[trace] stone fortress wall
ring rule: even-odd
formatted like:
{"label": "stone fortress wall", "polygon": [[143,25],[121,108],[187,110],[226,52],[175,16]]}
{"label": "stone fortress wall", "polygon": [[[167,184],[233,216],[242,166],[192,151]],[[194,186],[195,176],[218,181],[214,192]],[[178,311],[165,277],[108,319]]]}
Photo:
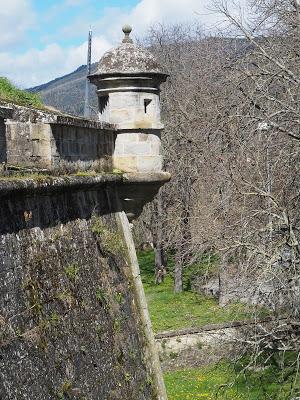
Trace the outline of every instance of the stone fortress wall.
{"label": "stone fortress wall", "polygon": [[[99,100],[99,122],[60,114],[56,112],[21,107],[14,104],[0,104],[0,375],[0,398],[11,400],[52,400],[56,399],[99,400],[163,400],[167,399],[128,219],[137,218],[145,203],[151,201],[161,186],[170,179],[170,175],[162,170],[160,147],[159,85],[167,78],[149,52],[134,46],[129,36],[130,29],[124,27],[125,38],[117,51],[109,51],[99,63],[99,70],[90,80],[97,85]],[[135,87],[127,85],[134,75]],[[104,100],[101,92],[107,88]]]}

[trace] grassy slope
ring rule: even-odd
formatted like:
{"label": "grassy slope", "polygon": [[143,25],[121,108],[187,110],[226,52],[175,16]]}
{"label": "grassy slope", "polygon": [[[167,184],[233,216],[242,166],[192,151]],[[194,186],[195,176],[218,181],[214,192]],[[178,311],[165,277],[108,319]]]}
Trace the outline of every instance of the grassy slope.
{"label": "grassy slope", "polygon": [[[296,392],[290,393],[290,389],[293,376],[284,385],[280,383],[281,378],[276,367],[271,365],[263,371],[251,372],[246,376],[242,372],[242,365],[236,366],[229,362],[225,362],[209,367],[166,372],[165,377],[169,400],[289,400],[300,393]],[[168,276],[164,284],[155,285],[153,277],[154,255],[152,250],[146,252],[138,252],[138,257],[153,327],[155,331],[171,330],[180,328],[205,325],[226,321],[239,320],[251,317],[251,311],[246,312],[245,306],[236,304],[223,308],[219,307],[216,300],[187,291],[174,295],[172,276]]]}
{"label": "grassy slope", "polygon": [[155,285],[153,276],[154,256],[154,251],[138,252],[138,257],[142,275],[143,282],[147,299],[154,332],[199,326],[236,320],[240,320],[251,317],[251,313],[246,311],[245,306],[240,304],[232,304],[226,307],[220,307],[215,299],[193,293],[190,291],[185,291],[179,294],[173,294],[173,281],[171,276],[168,276],[163,284],[159,285]]}
{"label": "grassy slope", "polygon": [[34,94],[21,90],[17,88],[6,78],[0,76],[0,99],[8,102],[12,102],[21,105],[31,107],[42,107],[42,103],[38,95]]}

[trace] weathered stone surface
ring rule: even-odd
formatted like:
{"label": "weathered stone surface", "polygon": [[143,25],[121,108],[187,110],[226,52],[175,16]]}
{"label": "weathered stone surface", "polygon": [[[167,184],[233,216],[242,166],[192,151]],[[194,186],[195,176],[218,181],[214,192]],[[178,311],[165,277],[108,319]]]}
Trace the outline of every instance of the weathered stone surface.
{"label": "weathered stone surface", "polygon": [[67,115],[62,113],[52,111],[48,109],[42,109],[32,108],[16,105],[18,104],[3,102],[5,101],[0,100],[0,116],[6,118],[21,122],[42,123],[47,123],[64,125],[68,125],[86,128],[103,129],[115,131],[115,126],[111,124],[87,119],[74,116]]}
{"label": "weathered stone surface", "polygon": [[157,156],[148,156],[140,157],[138,160],[138,166],[137,170],[141,172],[155,172],[162,171],[163,161],[161,156],[155,155]]}
{"label": "weathered stone surface", "polygon": [[137,167],[137,156],[128,155],[130,156],[115,155],[113,158],[113,164],[115,168],[120,170],[124,172],[138,172]]}
{"label": "weathered stone surface", "polygon": [[[98,130],[97,128],[55,124],[23,122],[12,120],[6,121],[6,142],[0,142],[0,149],[7,153],[6,158],[6,162],[16,166],[42,168],[58,172],[70,172],[91,170],[100,171],[108,171],[113,169],[112,162],[112,155],[114,150],[115,132],[110,130]],[[7,143],[5,149],[3,143]]]}
{"label": "weathered stone surface", "polygon": [[223,324],[225,325],[208,326],[207,329],[194,329],[194,333],[184,332],[185,331],[171,332],[170,337],[167,333],[157,335],[156,339],[163,370],[169,370],[196,367],[202,367],[210,364],[214,364],[224,358],[232,357],[239,352],[238,342],[243,335],[244,326],[238,327]]}
{"label": "weathered stone surface", "polygon": [[62,168],[79,170],[112,171],[112,156],[114,149],[115,137],[115,133],[109,130],[79,127],[73,126],[61,125],[56,124],[51,126],[52,169],[64,169]]}
{"label": "weathered stone surface", "polygon": [[5,105],[2,105],[0,101],[0,118],[4,118],[2,119],[8,118],[12,118],[13,116],[13,110],[12,108]]}
{"label": "weathered stone surface", "polygon": [[[58,193],[67,192],[67,193],[75,191],[79,189],[84,190],[100,190],[106,193],[110,190],[116,190],[116,197],[120,200],[121,204],[115,202],[111,203],[111,208],[115,211],[125,210],[128,216],[130,213],[130,218],[136,218],[141,212],[143,207],[147,202],[151,201],[161,186],[170,180],[170,174],[165,172],[141,173],[82,175],[73,175],[57,176],[37,175],[32,177],[14,178],[13,177],[0,179],[0,199],[10,196],[17,199],[21,196],[27,196],[33,193],[42,193],[46,196],[52,196]],[[19,219],[20,224],[19,229],[23,227],[22,223],[23,219],[22,214]],[[4,218],[10,218],[10,214],[8,213],[3,215]],[[41,209],[37,215],[43,215],[43,209]],[[5,220],[3,218],[2,224],[6,225]]]}
{"label": "weathered stone surface", "polygon": [[151,146],[149,143],[145,142],[141,143],[142,142],[132,142],[130,143],[124,144],[124,154],[129,154],[142,156],[145,155],[152,155],[151,152]]}
{"label": "weathered stone surface", "polygon": [[164,74],[162,68],[151,53],[143,48],[135,45],[132,43],[124,42],[117,47],[106,52],[99,62],[97,71],[95,75],[120,74],[146,73],[157,74]]}
{"label": "weathered stone surface", "polygon": [[51,400],[61,398],[99,400],[126,399],[149,400],[156,397],[154,389],[151,385],[150,372],[143,359],[145,345],[142,327],[131,287],[131,276],[123,240],[117,227],[114,212],[118,206],[113,203],[117,197],[113,187],[100,190],[65,190],[45,197],[45,192],[26,195],[10,192],[0,199],[0,280],[1,284],[0,303],[0,375],[0,398],[12,400]]}
{"label": "weathered stone surface", "polygon": [[244,341],[248,339],[249,332],[254,331],[258,324],[269,329],[272,322],[272,318],[266,318],[262,320],[252,320],[236,321],[207,325],[200,327],[196,327],[158,333],[155,337],[162,364],[163,370],[169,370],[196,367],[202,367],[210,364],[214,364],[223,359],[232,359],[236,354],[240,356]]}
{"label": "weathered stone surface", "polygon": [[141,129],[145,128],[156,129],[162,129],[163,126],[160,120],[160,113],[159,94],[157,90],[153,93],[149,93],[139,86],[141,82],[132,83],[131,91],[122,91],[122,87],[118,92],[111,90],[112,91],[109,95],[109,110],[106,117],[109,122],[116,124],[118,129]]}
{"label": "weathered stone surface", "polygon": [[4,119],[0,117],[0,163],[2,163],[6,161],[6,156],[7,158],[6,151],[7,153],[6,144],[6,130],[5,126]]}

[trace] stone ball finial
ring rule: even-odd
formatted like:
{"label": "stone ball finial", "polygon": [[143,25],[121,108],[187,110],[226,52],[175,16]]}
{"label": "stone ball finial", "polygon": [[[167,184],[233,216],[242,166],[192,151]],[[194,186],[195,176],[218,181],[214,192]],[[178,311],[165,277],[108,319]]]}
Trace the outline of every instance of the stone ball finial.
{"label": "stone ball finial", "polygon": [[127,24],[122,27],[122,30],[126,36],[127,33],[129,35],[131,33],[132,29],[133,28],[129,25]]}
{"label": "stone ball finial", "polygon": [[125,35],[124,40],[123,38],[123,43],[132,43],[132,39],[129,36],[132,30],[132,27],[129,25],[127,24],[122,27],[122,30]]}

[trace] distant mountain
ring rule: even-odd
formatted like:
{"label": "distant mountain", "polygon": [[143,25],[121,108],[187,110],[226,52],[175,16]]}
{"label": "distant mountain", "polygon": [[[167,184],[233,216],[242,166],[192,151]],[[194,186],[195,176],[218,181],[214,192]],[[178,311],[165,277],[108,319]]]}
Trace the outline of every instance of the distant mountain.
{"label": "distant mountain", "polygon": [[[86,69],[86,65],[82,65],[73,72],[71,73],[55,79],[47,83],[28,89],[27,90],[33,93],[39,93],[44,104],[55,108],[69,114],[78,115],[83,115],[84,110]],[[97,103],[96,89],[94,85],[91,85],[90,96],[90,103],[93,108],[96,109]],[[97,64],[95,62],[92,66],[92,73],[96,71]]]}

